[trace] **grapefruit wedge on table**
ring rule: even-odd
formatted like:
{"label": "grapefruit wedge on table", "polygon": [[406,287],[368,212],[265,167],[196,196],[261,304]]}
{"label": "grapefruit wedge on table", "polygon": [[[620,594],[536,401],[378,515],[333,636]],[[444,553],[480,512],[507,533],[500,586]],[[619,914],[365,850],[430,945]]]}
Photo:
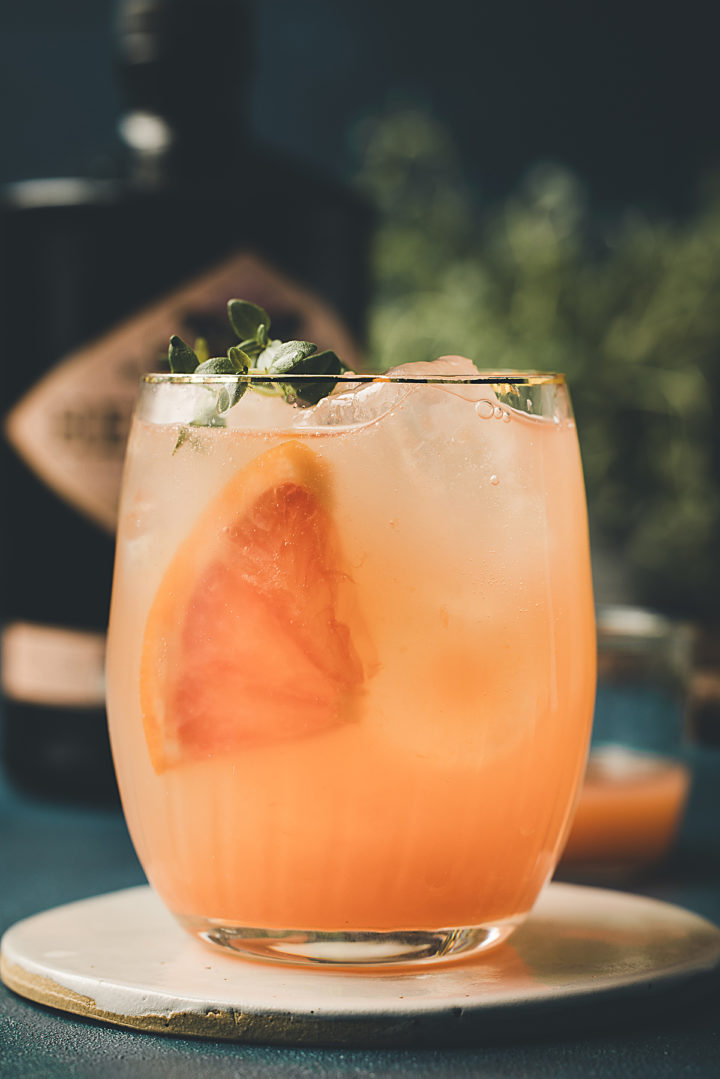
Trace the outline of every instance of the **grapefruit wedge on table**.
{"label": "grapefruit wedge on table", "polygon": [[146,736],[152,764],[158,773],[176,764],[278,740],[310,735],[353,718],[353,707],[364,681],[363,668],[348,626],[339,612],[353,583],[343,571],[331,513],[330,491],[323,464],[305,444],[290,440],[268,450],[235,475],[206,508],[173,557],[152,604],[145,628],[141,666],[141,703]]}

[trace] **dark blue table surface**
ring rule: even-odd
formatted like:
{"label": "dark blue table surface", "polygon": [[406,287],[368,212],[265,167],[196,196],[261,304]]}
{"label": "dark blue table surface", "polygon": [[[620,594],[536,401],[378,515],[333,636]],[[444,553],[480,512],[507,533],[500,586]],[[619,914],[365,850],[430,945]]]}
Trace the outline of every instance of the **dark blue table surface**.
{"label": "dark blue table surface", "polygon": [[[357,1050],[257,1047],[145,1034],[78,1019],[28,1002],[0,986],[0,1079],[94,1079],[101,1076],[213,1079],[220,1077],[369,1077],[482,1077],[486,1079],[559,1079],[581,1076],[585,1079],[651,1079],[716,1079],[720,1074],[720,982],[707,996],[687,1007],[680,998],[673,1009],[641,1022],[630,1014],[623,1026],[596,1024],[592,1030],[569,1027],[562,1036],[516,1038],[508,1042],[451,1049]],[[22,918],[55,905],[141,883],[144,879],[119,812],[93,811],[33,803],[18,796],[0,781],[0,931]],[[693,755],[695,779],[687,816],[673,856],[655,875],[635,884],[633,890],[684,906],[720,925],[720,751],[696,750]]]}

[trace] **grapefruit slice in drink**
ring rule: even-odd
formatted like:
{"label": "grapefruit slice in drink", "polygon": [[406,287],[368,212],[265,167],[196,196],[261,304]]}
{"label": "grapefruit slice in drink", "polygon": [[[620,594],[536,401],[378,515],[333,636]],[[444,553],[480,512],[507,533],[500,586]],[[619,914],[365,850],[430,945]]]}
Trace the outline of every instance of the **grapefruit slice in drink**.
{"label": "grapefruit slice in drink", "polygon": [[183,761],[205,759],[278,740],[307,737],[352,719],[365,677],[352,633],[352,581],[344,570],[332,515],[330,490],[324,466],[315,453],[299,441],[287,441],[262,454],[234,476],[205,509],[171,561],[152,604],[146,624],[141,663],[140,691],[145,733],[153,767],[158,773]]}

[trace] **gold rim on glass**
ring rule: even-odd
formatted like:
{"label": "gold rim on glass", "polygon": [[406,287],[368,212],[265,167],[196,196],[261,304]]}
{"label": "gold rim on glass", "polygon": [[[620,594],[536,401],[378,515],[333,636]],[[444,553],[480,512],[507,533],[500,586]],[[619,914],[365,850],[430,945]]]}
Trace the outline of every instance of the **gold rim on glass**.
{"label": "gold rim on glass", "polygon": [[142,382],[154,384],[206,384],[229,385],[241,381],[279,384],[311,382],[355,385],[376,383],[434,385],[509,385],[514,386],[561,385],[565,383],[565,375],[554,372],[489,371],[476,376],[452,375],[425,376],[421,375],[357,374],[346,372],[338,375],[320,374],[270,374],[252,370],[244,374],[148,373],[142,376]]}

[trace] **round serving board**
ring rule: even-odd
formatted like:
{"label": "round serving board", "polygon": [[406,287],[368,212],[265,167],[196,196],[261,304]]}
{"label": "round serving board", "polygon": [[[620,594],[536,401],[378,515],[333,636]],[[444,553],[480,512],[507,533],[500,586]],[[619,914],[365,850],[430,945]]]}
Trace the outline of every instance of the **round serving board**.
{"label": "round serving board", "polygon": [[607,890],[552,883],[545,889],[527,922],[506,944],[480,957],[439,967],[372,972],[291,967],[236,958],[192,938],[178,926],[148,887],[137,887],[59,907],[16,923],[3,937],[1,948],[2,978],[11,989],[33,1001],[85,1017],[147,1031],[269,1044],[375,1046],[467,1043],[565,1028],[574,1032],[580,1024],[609,1022],[621,1016],[634,1020],[661,1005],[685,1003],[716,984],[720,970],[720,929],[688,911],[651,899]]}

